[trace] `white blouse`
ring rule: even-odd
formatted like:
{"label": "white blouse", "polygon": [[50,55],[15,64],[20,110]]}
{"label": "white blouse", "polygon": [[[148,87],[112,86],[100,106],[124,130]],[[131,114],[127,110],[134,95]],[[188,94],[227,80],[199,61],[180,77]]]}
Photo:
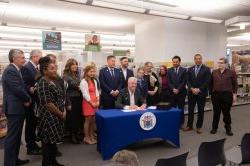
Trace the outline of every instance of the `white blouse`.
{"label": "white blouse", "polygon": [[[90,98],[89,91],[88,82],[84,79],[82,79],[80,83],[80,89],[82,93],[84,99],[89,102],[91,99]],[[96,90],[96,97],[99,97],[99,92],[97,87],[97,83],[95,79],[94,82]]]}

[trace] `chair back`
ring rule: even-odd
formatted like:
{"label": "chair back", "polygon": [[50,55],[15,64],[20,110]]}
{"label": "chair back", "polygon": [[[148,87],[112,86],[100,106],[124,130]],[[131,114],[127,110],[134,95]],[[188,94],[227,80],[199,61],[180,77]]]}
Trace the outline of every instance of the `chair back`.
{"label": "chair back", "polygon": [[155,165],[156,166],[186,166],[186,160],[189,152],[185,153],[171,158],[163,159],[158,159]]}
{"label": "chair back", "polygon": [[198,160],[199,166],[213,166],[221,164],[221,165],[225,165],[226,163],[226,159],[224,151],[224,145],[226,138],[210,142],[202,142],[199,148],[198,156]]}
{"label": "chair back", "polygon": [[241,142],[241,146],[242,160],[242,164],[250,164],[250,133],[246,133],[243,137]]}

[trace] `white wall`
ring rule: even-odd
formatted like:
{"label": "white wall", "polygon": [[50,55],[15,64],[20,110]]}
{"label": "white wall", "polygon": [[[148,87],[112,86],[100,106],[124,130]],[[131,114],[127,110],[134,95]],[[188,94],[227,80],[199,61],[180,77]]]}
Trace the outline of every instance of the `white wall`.
{"label": "white wall", "polygon": [[171,61],[171,58],[175,55],[181,56],[183,62],[192,62],[194,54],[199,53],[203,54],[204,60],[217,60],[217,58],[226,54],[226,28],[221,24],[212,24],[192,21],[175,19],[167,18],[157,18],[157,19],[146,21],[135,25],[135,43],[136,47],[135,54],[135,60],[137,63],[140,62],[150,61],[155,62],[162,62]]}

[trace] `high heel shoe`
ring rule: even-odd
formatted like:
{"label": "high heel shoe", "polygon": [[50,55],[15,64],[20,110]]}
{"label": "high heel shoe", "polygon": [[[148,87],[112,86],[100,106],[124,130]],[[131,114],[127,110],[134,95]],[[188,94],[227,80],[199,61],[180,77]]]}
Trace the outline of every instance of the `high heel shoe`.
{"label": "high heel shoe", "polygon": [[71,137],[71,142],[74,144],[80,144],[80,142],[77,138],[76,134],[72,134]]}
{"label": "high heel shoe", "polygon": [[84,138],[83,142],[84,140],[84,144],[92,145],[96,143],[93,143],[90,139]]}

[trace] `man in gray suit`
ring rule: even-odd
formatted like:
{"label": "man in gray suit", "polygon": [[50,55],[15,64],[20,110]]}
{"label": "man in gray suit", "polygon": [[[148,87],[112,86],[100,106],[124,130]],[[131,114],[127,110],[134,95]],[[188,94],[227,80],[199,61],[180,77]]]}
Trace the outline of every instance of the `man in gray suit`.
{"label": "man in gray suit", "polygon": [[21,160],[18,158],[21,140],[22,130],[25,117],[25,107],[28,107],[31,103],[31,99],[26,90],[25,89],[24,81],[23,81],[20,69],[24,64],[25,60],[23,51],[18,49],[11,49],[9,53],[9,60],[10,64],[6,68],[3,73],[2,77],[3,87],[3,109],[7,118],[8,124],[8,129],[4,147],[4,166],[10,166],[23,165],[29,162],[29,160]]}

